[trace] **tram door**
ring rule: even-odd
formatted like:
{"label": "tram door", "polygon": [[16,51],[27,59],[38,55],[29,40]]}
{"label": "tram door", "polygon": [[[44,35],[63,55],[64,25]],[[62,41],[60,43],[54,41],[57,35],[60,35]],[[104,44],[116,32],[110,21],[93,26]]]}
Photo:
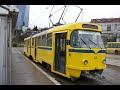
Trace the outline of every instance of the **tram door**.
{"label": "tram door", "polygon": [[35,60],[36,60],[36,56],[37,50],[37,38],[35,38],[35,49],[34,47],[35,51],[34,52],[35,56]]}
{"label": "tram door", "polygon": [[67,33],[66,32],[64,33],[56,33],[55,38],[55,70],[57,71],[65,74],[66,62],[66,39]]}
{"label": "tram door", "polygon": [[27,53],[28,55],[28,50],[29,44],[29,40],[25,41],[27,42],[27,47],[26,45],[27,49]]}

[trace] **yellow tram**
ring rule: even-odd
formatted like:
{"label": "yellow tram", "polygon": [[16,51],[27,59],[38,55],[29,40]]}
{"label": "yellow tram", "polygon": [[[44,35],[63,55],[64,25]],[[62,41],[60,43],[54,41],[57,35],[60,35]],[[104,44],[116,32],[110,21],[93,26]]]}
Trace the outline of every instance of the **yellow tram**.
{"label": "yellow tram", "polygon": [[101,28],[101,27],[95,24],[89,23],[81,23],[77,22],[79,23],[73,23],[59,26],[51,28],[47,30],[24,39],[25,42],[24,53],[27,57],[32,57],[34,61],[40,63],[44,64],[53,72],[68,78],[75,79],[79,78],[82,73],[87,72],[92,73],[96,73],[101,74],[106,67],[105,60],[106,62],[105,54],[106,56],[106,50],[103,43],[101,36],[102,29]]}
{"label": "yellow tram", "polygon": [[107,53],[114,54],[120,54],[120,42],[107,42]]}

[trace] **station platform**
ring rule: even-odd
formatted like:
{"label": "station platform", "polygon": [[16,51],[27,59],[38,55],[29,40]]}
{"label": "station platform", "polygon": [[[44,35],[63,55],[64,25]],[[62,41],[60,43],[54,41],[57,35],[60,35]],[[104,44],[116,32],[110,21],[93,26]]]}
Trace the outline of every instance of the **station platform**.
{"label": "station platform", "polygon": [[11,71],[12,69],[11,76],[11,85],[55,85],[55,83],[53,82],[41,72],[27,60],[26,59],[24,56],[25,55],[20,54],[18,50],[16,48],[12,48],[12,60],[11,65],[12,63]]}

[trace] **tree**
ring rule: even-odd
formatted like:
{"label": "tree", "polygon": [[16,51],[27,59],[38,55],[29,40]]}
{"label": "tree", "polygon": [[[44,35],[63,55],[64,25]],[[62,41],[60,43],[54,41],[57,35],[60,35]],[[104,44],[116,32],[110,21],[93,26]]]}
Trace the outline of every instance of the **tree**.
{"label": "tree", "polygon": [[38,30],[37,26],[34,26],[33,31],[38,31]]}

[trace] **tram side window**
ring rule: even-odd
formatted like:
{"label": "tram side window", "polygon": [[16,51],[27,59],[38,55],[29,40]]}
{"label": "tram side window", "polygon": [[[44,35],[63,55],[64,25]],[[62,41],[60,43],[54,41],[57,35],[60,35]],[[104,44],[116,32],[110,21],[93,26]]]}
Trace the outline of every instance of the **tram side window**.
{"label": "tram side window", "polygon": [[112,48],[117,48],[117,44],[112,44]]}
{"label": "tram side window", "polygon": [[118,48],[118,44],[116,44],[116,48]]}
{"label": "tram side window", "polygon": [[42,46],[46,46],[46,34],[42,36]]}
{"label": "tram side window", "polygon": [[118,48],[120,48],[120,44],[118,44]]}
{"label": "tram side window", "polygon": [[107,48],[111,48],[111,44],[109,44],[108,43]]}
{"label": "tram side window", "polygon": [[47,34],[47,46],[50,46],[51,48],[52,44],[52,33],[48,33],[50,34]]}
{"label": "tram side window", "polygon": [[38,39],[38,46],[41,46],[41,36],[39,36]]}
{"label": "tram side window", "polygon": [[32,38],[32,45],[34,48],[34,38]]}

